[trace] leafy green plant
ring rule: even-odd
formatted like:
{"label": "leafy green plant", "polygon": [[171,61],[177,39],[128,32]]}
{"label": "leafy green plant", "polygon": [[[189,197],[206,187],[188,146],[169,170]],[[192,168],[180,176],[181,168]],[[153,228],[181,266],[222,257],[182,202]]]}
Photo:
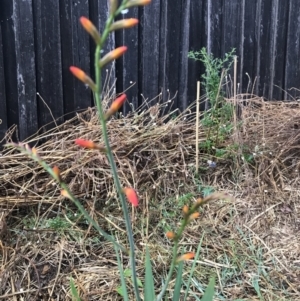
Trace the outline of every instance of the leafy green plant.
{"label": "leafy green plant", "polygon": [[[25,153],[44,168],[61,187],[61,195],[66,198],[74,202],[80,212],[89,224],[93,226],[104,238],[113,244],[115,250],[120,276],[121,285],[118,289],[119,294],[123,296],[123,300],[129,300],[128,286],[133,288],[135,299],[137,301],[141,300],[140,290],[143,289],[145,301],[161,301],[164,297],[177,266],[177,273],[173,295],[173,300],[176,301],[180,299],[180,294],[182,282],[183,268],[183,262],[195,258],[194,252],[181,252],[179,243],[187,226],[192,221],[199,217],[199,208],[203,206],[209,201],[226,197],[223,193],[214,193],[199,199],[190,206],[185,204],[183,207],[183,216],[178,228],[173,231],[168,231],[165,236],[173,242],[173,248],[169,270],[165,279],[157,295],[155,285],[153,279],[153,274],[150,254],[148,248],[146,248],[145,262],[145,280],[143,284],[137,275],[135,245],[134,241],[132,227],[126,200],[134,207],[138,206],[138,200],[137,195],[134,189],[130,187],[122,187],[117,171],[116,165],[110,145],[106,121],[119,110],[126,100],[126,95],[122,94],[114,100],[109,109],[104,112],[102,105],[102,93],[101,70],[105,65],[123,55],[127,51],[127,46],[122,46],[115,49],[101,57],[102,49],[107,38],[110,33],[116,30],[130,28],[138,23],[138,19],[125,19],[118,21],[114,21],[116,16],[126,9],[136,6],[142,6],[150,4],[151,0],[122,0],[120,4],[118,0],[110,0],[110,13],[103,32],[101,35],[91,21],[84,17],[80,17],[81,24],[84,28],[91,36],[96,44],[95,57],[95,81],[88,76],[84,71],[75,66],[71,66],[70,70],[73,74],[77,78],[90,88],[93,92],[99,119],[99,124],[102,131],[102,136],[104,141],[104,145],[99,145],[91,141],[80,139],[76,139],[75,143],[80,147],[96,151],[105,153],[110,164],[114,182],[122,207],[129,247],[129,250],[118,242],[117,238],[109,234],[101,228],[97,222],[88,214],[81,202],[73,194],[66,183],[62,180],[58,166],[51,167],[45,162],[39,154],[36,148],[31,148],[27,145],[19,144],[10,144],[24,153]],[[120,252],[125,253],[129,258],[130,269],[124,269],[121,259]],[[81,300],[75,286],[72,278],[70,282],[71,292],[74,300]],[[210,283],[208,290],[204,295],[206,301],[212,300],[212,296],[211,292],[212,286]],[[191,196],[187,194],[181,201],[187,201]],[[190,273],[190,277],[192,276],[195,266]],[[187,293],[185,299],[187,299]]]}
{"label": "leafy green plant", "polygon": [[206,48],[203,48],[199,51],[192,51],[188,53],[188,57],[197,61],[200,61],[204,64],[205,72],[202,76],[203,80],[202,86],[204,87],[210,109],[208,109],[208,105],[202,117],[201,122],[203,126],[207,129],[207,135],[206,140],[210,142],[200,144],[200,149],[202,148],[207,152],[212,152],[213,147],[217,147],[232,133],[233,127],[232,121],[233,111],[233,105],[225,101],[222,87],[223,81],[233,62],[235,49],[233,49],[228,53],[226,53],[224,58],[214,58],[212,54],[207,52]]}

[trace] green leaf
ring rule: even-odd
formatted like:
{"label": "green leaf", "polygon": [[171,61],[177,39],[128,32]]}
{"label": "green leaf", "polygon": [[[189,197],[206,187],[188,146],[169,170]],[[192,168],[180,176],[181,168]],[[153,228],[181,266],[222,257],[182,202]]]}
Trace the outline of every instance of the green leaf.
{"label": "green leaf", "polygon": [[117,293],[121,296],[124,297],[123,289],[122,286],[118,286],[116,289]]}
{"label": "green leaf", "polygon": [[153,301],[155,298],[155,293],[153,277],[152,268],[149,251],[147,246],[146,250],[145,265],[145,276],[144,293],[145,297],[144,301]]}
{"label": "green leaf", "polygon": [[139,287],[143,287],[143,285],[140,279],[138,278],[137,277],[137,282]]}
{"label": "green leaf", "polygon": [[183,266],[183,261],[181,261],[178,267],[176,279],[174,291],[173,298],[172,300],[175,301],[179,301],[180,299],[180,292],[182,284],[182,280]]}
{"label": "green leaf", "polygon": [[125,269],[124,272],[124,276],[127,277],[131,277],[132,273],[133,272],[129,269]]}
{"label": "green leaf", "polygon": [[79,296],[78,292],[75,286],[74,282],[72,278],[70,278],[70,286],[71,290],[72,298],[73,301],[81,301],[80,297]]}
{"label": "green leaf", "polygon": [[116,254],[117,259],[118,267],[120,273],[121,283],[121,287],[120,285],[117,289],[117,292],[122,296],[124,301],[129,301],[129,299],[126,285],[125,276],[125,272],[123,269],[123,268],[120,257],[118,248],[115,245],[114,247]]}
{"label": "green leaf", "polygon": [[215,277],[211,278],[207,287],[201,300],[202,301],[213,301],[214,293],[215,282],[215,278],[213,278]]}

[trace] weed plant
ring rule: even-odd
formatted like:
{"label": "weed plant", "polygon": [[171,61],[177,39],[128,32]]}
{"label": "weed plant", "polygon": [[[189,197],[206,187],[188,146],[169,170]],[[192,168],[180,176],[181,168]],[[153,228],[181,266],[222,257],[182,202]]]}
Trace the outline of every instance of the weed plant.
{"label": "weed plant", "polygon": [[206,107],[201,120],[203,127],[207,129],[207,138],[205,142],[201,143],[200,148],[209,153],[218,148],[232,132],[233,128],[232,117],[233,119],[233,105],[225,101],[225,94],[222,88],[224,79],[226,76],[234,60],[235,49],[233,49],[228,53],[226,53],[224,58],[214,58],[213,54],[207,52],[206,48],[203,48],[199,51],[192,51],[188,53],[188,57],[204,64],[205,72],[202,76],[203,82],[202,82],[207,98],[206,103]]}

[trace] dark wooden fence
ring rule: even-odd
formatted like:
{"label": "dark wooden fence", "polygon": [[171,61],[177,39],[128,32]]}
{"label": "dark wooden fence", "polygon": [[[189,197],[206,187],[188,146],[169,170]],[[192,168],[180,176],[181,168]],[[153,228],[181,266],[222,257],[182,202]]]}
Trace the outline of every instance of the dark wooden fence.
{"label": "dark wooden fence", "polygon": [[[239,62],[238,77],[241,91],[246,91],[250,78],[254,84],[254,93],[269,99],[290,99],[298,97],[299,91],[291,88],[300,88],[300,9],[299,0],[153,0],[152,4],[144,8],[134,8],[121,17],[136,17],[140,19],[139,27],[124,31],[120,31],[109,38],[105,52],[123,44],[129,47],[128,53],[114,64],[108,67],[110,77],[108,81],[111,85],[117,80],[114,92],[121,92],[133,83],[137,83],[127,92],[130,103],[135,107],[142,103],[143,97],[151,99],[162,91],[168,91],[171,96],[177,94],[174,105],[182,110],[196,98],[196,84],[204,70],[200,63],[187,58],[187,52],[205,47],[217,57],[221,57],[235,47]],[[93,43],[78,23],[79,16],[87,16],[102,30],[108,13],[108,0],[0,0],[0,141],[8,128],[14,124],[18,125],[20,141],[24,139],[55,118],[61,122],[71,114],[93,105],[90,91],[78,81],[72,77],[68,69],[70,65],[75,65],[93,75]],[[41,95],[45,101],[41,100],[37,93]]]}

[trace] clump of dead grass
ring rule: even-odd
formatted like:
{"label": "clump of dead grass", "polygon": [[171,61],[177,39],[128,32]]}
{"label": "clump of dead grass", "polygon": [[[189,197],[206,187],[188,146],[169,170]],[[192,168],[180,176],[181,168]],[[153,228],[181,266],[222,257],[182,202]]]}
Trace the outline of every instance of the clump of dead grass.
{"label": "clump of dead grass", "polygon": [[261,98],[256,97],[247,101],[247,105],[242,109],[243,133],[243,139],[252,150],[255,155],[256,168],[256,172],[259,182],[272,187],[275,191],[285,188],[298,177],[300,158],[299,148],[300,142],[300,125],[299,121],[300,113],[300,106],[299,102],[279,102],[265,101]]}

